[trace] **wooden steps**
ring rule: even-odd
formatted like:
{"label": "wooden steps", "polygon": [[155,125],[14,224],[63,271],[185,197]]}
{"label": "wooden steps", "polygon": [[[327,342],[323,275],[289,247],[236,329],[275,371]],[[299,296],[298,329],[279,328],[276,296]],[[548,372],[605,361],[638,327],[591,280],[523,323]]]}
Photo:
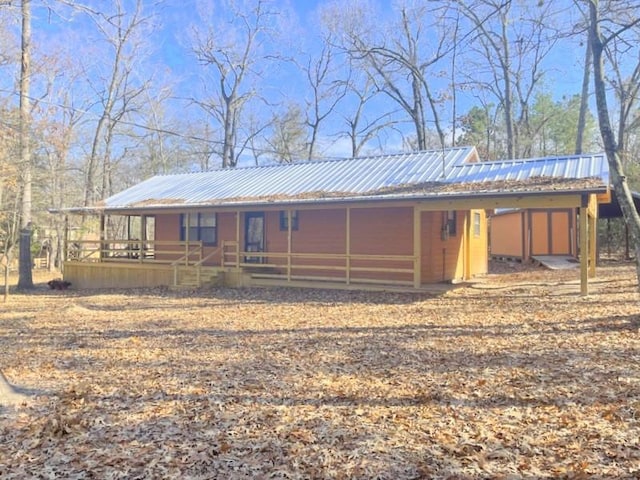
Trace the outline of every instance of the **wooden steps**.
{"label": "wooden steps", "polygon": [[187,289],[207,287],[213,287],[219,285],[223,279],[223,272],[221,268],[217,267],[200,267],[200,271],[198,276],[198,268],[193,266],[178,266],[176,280],[174,283],[173,288],[182,289]]}

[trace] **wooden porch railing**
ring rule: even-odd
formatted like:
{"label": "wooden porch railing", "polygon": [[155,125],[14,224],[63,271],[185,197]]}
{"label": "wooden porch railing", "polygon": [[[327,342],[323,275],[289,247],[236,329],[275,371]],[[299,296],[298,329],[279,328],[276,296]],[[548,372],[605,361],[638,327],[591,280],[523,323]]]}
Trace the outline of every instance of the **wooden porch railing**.
{"label": "wooden porch railing", "polygon": [[[324,254],[320,253],[255,252],[237,251],[237,243],[233,241],[235,250],[230,252],[225,251],[223,245],[222,260],[223,266],[251,269],[259,276],[263,278],[276,278],[290,280],[316,280],[339,281],[349,284],[355,280],[364,283],[374,283],[408,285],[413,285],[413,278],[415,257],[411,255]],[[407,280],[398,280],[367,278],[360,276],[354,278],[353,273],[366,272],[374,274],[407,276]],[[312,274],[300,275],[294,274],[301,271],[335,272],[337,274],[324,277]],[[247,258],[260,260],[248,262]],[[279,273],[272,273],[275,269]]]}
{"label": "wooden porch railing", "polygon": [[325,253],[251,252],[240,250],[238,241],[223,240],[218,247],[204,255],[202,242],[116,240],[110,241],[91,240],[72,242],[68,257],[70,261],[89,262],[130,262],[167,264],[173,267],[174,284],[178,283],[179,267],[190,267],[195,269],[198,285],[201,280],[202,268],[218,255],[220,259],[218,265],[223,268],[249,269],[255,277],[285,280],[289,282],[293,280],[314,280],[335,281],[349,284],[353,282],[407,285],[413,285],[415,257],[410,255],[333,254]]}
{"label": "wooden porch railing", "polygon": [[169,264],[175,261],[178,254],[182,260],[188,262],[194,262],[202,259],[202,242],[166,241],[113,240],[76,240],[68,243],[68,248],[66,257],[67,261],[91,262],[127,262],[150,263],[162,263]]}

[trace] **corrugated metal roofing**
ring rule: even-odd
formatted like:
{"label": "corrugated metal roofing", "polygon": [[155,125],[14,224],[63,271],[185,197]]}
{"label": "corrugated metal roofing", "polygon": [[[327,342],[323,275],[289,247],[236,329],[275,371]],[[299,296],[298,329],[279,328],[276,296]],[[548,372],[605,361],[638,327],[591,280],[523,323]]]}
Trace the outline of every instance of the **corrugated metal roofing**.
{"label": "corrugated metal roofing", "polygon": [[105,208],[119,208],[143,204],[149,206],[155,203],[162,205],[172,202],[179,204],[200,204],[233,199],[261,198],[279,196],[296,196],[317,192],[360,195],[383,188],[414,183],[421,183],[442,180],[443,162],[445,171],[476,158],[475,148],[461,147],[444,150],[436,150],[413,153],[339,160],[315,161],[278,165],[216,170],[209,172],[156,176],[111,197],[105,201]]}
{"label": "corrugated metal roofing", "polygon": [[376,195],[382,190],[394,187],[426,184],[433,182],[457,184],[513,180],[525,180],[539,176],[575,179],[597,177],[608,183],[608,168],[604,154],[489,162],[477,162],[477,153],[474,147],[458,147],[449,149],[339,160],[314,161],[289,164],[230,169],[221,169],[208,172],[155,176],[105,200],[101,208],[113,210],[140,207],[166,207],[172,205],[212,205],[233,202],[249,204],[257,204],[285,198],[289,200],[306,196],[329,194],[333,199]]}
{"label": "corrugated metal roofing", "polygon": [[609,181],[609,173],[607,160],[604,153],[591,155],[581,155],[498,161],[471,163],[456,166],[447,177],[447,182],[458,183],[470,183],[517,180],[522,181],[538,177],[546,177],[566,179],[600,178],[606,186]]}

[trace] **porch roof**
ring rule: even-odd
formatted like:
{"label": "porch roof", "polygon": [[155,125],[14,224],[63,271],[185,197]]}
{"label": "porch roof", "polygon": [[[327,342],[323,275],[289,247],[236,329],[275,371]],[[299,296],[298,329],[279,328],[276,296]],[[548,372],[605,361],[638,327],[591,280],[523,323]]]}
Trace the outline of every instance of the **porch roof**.
{"label": "porch roof", "polygon": [[72,212],[104,211],[113,213],[190,207],[283,205],[345,201],[405,200],[497,195],[591,192],[600,192],[607,189],[609,179],[607,162],[604,154],[582,155],[515,160],[479,162],[475,147],[458,147],[419,152],[335,160],[312,161],[287,164],[216,170],[205,172],[155,176],[109,198],[91,208],[67,209]]}

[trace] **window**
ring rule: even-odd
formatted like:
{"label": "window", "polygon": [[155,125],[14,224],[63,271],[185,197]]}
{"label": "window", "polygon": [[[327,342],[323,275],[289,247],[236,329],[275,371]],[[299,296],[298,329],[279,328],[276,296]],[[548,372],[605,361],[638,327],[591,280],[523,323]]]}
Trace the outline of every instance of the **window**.
{"label": "window", "polygon": [[[180,241],[187,241],[187,229],[188,227],[188,237],[189,241],[201,241],[206,245],[216,245],[217,241],[217,219],[215,213],[194,213],[189,215],[185,214],[181,214],[180,223]],[[187,226],[187,219],[189,219],[189,225]]]}
{"label": "window", "polygon": [[473,217],[473,233],[475,237],[480,237],[481,235],[481,216],[479,212],[474,212]]}
{"label": "window", "polygon": [[[280,211],[280,220],[279,222],[281,231],[288,231],[288,211]],[[298,230],[298,210],[292,210],[291,215],[292,223],[291,230]]]}
{"label": "window", "polygon": [[446,212],[445,213],[445,222],[444,226],[449,236],[455,236],[457,227],[457,218],[456,211],[451,210]]}

